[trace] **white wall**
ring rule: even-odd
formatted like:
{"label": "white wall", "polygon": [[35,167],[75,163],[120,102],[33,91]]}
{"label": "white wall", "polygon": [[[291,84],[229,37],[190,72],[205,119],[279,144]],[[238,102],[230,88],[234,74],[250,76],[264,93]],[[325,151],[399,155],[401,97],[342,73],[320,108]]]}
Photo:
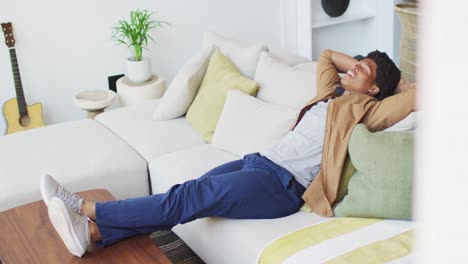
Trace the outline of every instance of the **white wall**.
{"label": "white wall", "polygon": [[[71,100],[74,94],[84,89],[107,89],[107,76],[125,72],[125,60],[129,53],[125,47],[115,45],[110,38],[112,26],[120,19],[127,16],[130,10],[138,8],[147,9],[159,12],[157,17],[170,22],[174,26],[155,32],[156,45],[150,45],[153,70],[170,80],[184,61],[201,46],[202,31],[212,30],[241,36],[246,39],[257,40],[276,47],[281,46],[280,17],[280,0],[200,0],[194,1],[182,0],[96,1],[86,0],[78,1],[44,0],[39,1],[25,0],[17,1],[3,1],[0,10],[0,22],[13,22],[16,41],[16,50],[25,94],[28,103],[41,102],[44,108],[44,116],[46,123],[51,124],[85,117],[85,113],[74,106]],[[0,105],[15,95],[8,50],[5,45],[0,44]],[[0,117],[0,134],[4,131],[6,126],[4,120]]]}
{"label": "white wall", "polygon": [[330,18],[322,8],[321,0],[281,0],[282,10],[282,32],[283,38],[282,43],[283,47],[302,56],[316,60],[323,49],[331,49],[346,53],[355,55],[359,54],[364,55],[375,49],[386,52],[398,65],[399,57],[400,22],[394,10],[394,5],[404,0],[355,0],[351,1],[346,11],[342,16],[335,18]]}
{"label": "white wall", "polygon": [[467,221],[468,213],[467,209],[468,201],[467,191],[468,185],[467,155],[468,145],[468,110],[467,106],[468,92],[466,76],[468,65],[468,35],[466,29],[468,18],[466,12],[468,5],[466,1],[449,1],[428,0],[420,1],[423,5],[421,22],[420,26],[422,34],[419,39],[418,71],[419,81],[418,92],[419,106],[423,114],[417,137],[417,169],[415,186],[416,192],[414,206],[418,223],[416,246],[418,257],[414,263],[467,263],[468,227]]}

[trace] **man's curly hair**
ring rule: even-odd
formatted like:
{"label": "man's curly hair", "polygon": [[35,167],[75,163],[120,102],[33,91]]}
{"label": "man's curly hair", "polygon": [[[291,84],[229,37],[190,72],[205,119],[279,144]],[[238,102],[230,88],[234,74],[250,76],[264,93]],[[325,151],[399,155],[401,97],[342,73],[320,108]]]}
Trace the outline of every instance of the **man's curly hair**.
{"label": "man's curly hair", "polygon": [[377,50],[369,53],[365,58],[369,58],[373,60],[377,65],[376,79],[376,83],[379,88],[379,92],[373,96],[379,100],[382,100],[389,96],[393,95],[396,88],[400,80],[401,76],[401,72],[392,60],[388,56],[385,52],[381,52]]}

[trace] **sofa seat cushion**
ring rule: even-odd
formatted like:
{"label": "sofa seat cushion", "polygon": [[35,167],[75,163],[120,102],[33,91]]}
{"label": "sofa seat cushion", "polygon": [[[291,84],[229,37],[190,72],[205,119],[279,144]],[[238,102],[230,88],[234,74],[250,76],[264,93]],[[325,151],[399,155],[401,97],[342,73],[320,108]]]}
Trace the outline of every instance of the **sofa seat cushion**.
{"label": "sofa seat cushion", "polygon": [[102,188],[109,190],[117,199],[129,198],[148,194],[147,163],[138,154],[116,135],[98,122],[91,120],[82,120],[57,124],[0,137],[0,211],[26,203],[41,199],[39,188],[39,181],[41,173],[50,173],[73,192],[89,189]]}
{"label": "sofa seat cushion", "polygon": [[[206,263],[221,263],[225,264],[248,263],[272,263],[258,260],[262,252],[276,240],[288,235],[291,241],[287,244],[291,246],[290,252],[294,252],[296,256],[302,254],[302,260],[297,262],[287,260],[280,263],[324,263],[324,259],[333,259],[333,256],[339,256],[347,252],[351,249],[388,238],[414,228],[414,222],[408,221],[384,220],[376,224],[346,233],[326,240],[326,235],[333,234],[336,230],[325,230],[322,236],[315,236],[303,243],[290,238],[297,238],[292,233],[305,228],[312,227],[319,224],[336,220],[342,220],[347,218],[330,218],[322,217],[314,213],[298,212],[290,216],[273,219],[230,219],[214,217],[199,219],[188,223],[175,226],[172,230]],[[319,240],[325,239],[316,245],[311,245],[315,239]],[[310,245],[302,250],[298,245]],[[378,250],[372,254],[378,254]]]}
{"label": "sofa seat cushion", "polygon": [[227,162],[240,159],[240,157],[228,152],[219,149],[209,144],[205,144],[203,145],[197,146],[180,151],[167,154],[159,157],[149,162],[149,169],[151,180],[153,193],[161,193],[165,192],[171,187],[176,184],[182,183],[189,180],[197,178],[212,169]]}
{"label": "sofa seat cushion", "polygon": [[152,119],[155,108],[159,106],[160,99],[146,101],[141,104],[120,108],[105,112],[97,116],[96,120],[106,126],[130,145],[138,153],[147,161],[149,161],[163,154],[180,150],[197,145],[205,144],[198,133],[193,129],[184,117],[165,121],[156,121]]}
{"label": "sofa seat cushion", "polygon": [[[286,217],[274,219],[231,219],[212,217],[200,219],[181,225],[174,226],[173,230],[196,254],[202,258],[205,263],[223,263],[227,264],[244,263],[257,263],[257,258],[264,248],[276,239],[297,230],[307,227],[316,223],[327,221],[328,218],[321,217],[313,213],[299,212]],[[224,252],[221,254],[215,254],[212,252]]]}

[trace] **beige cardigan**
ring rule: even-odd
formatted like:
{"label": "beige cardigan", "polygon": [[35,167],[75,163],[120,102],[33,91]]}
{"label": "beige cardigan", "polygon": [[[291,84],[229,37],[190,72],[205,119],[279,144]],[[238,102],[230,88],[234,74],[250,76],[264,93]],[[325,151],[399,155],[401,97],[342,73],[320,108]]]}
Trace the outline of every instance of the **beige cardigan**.
{"label": "beige cardigan", "polygon": [[[408,90],[389,97],[381,101],[367,95],[355,94],[341,96],[330,102],[328,107],[324,143],[322,155],[321,169],[304,193],[302,197],[307,204],[313,211],[322,216],[333,216],[331,205],[335,202],[348,149],[348,142],[353,129],[358,123],[364,123],[370,131],[380,131],[400,121],[415,109],[415,85]],[[317,96],[310,101],[301,111],[296,125],[310,108],[318,102],[339,96],[335,91],[341,80],[331,58],[331,50],[325,50],[319,57],[317,72]]]}

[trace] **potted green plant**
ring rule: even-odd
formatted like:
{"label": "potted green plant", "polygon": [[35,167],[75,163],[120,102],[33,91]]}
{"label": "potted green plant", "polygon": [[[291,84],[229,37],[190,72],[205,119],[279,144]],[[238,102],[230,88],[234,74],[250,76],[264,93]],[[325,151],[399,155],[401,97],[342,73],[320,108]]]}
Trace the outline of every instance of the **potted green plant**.
{"label": "potted green plant", "polygon": [[159,27],[163,27],[168,24],[167,22],[158,20],[152,18],[153,13],[147,10],[136,9],[136,10],[130,12],[130,19],[128,20],[123,19],[118,21],[116,25],[113,28],[112,38],[119,44],[124,44],[130,49],[133,55],[133,56],[127,59],[127,76],[131,81],[140,83],[149,80],[152,74],[151,69],[151,62],[149,58],[143,55],[143,49],[147,49],[148,39],[154,41],[149,32]]}

